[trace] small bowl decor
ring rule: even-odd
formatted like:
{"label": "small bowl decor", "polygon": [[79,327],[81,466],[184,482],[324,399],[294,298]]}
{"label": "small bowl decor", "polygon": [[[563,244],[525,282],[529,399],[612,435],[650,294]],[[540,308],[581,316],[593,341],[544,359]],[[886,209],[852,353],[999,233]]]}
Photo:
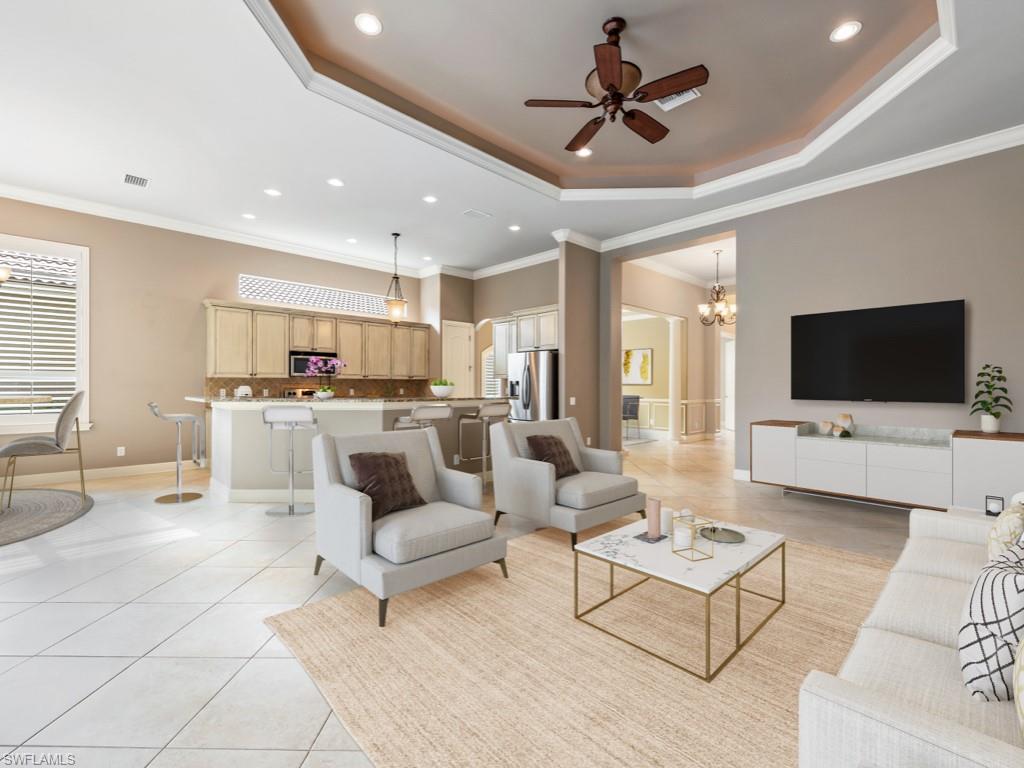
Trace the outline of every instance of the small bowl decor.
{"label": "small bowl decor", "polygon": [[432,380],[430,384],[430,388],[433,395],[438,398],[442,399],[450,397],[454,390],[454,382],[442,378]]}
{"label": "small bowl decor", "polygon": [[320,400],[325,400],[333,398],[335,394],[334,390],[328,390],[319,390],[315,393],[315,397]]}

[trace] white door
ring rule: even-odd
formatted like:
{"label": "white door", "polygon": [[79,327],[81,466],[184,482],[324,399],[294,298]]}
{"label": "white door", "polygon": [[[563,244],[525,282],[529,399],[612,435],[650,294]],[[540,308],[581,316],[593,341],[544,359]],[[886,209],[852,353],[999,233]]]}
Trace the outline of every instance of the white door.
{"label": "white door", "polygon": [[735,431],[735,338],[723,338],[723,371],[722,394],[722,407],[724,422],[724,428],[731,431]]}
{"label": "white door", "polygon": [[475,330],[473,324],[453,321],[442,321],[442,377],[454,383],[453,397],[475,397]]}

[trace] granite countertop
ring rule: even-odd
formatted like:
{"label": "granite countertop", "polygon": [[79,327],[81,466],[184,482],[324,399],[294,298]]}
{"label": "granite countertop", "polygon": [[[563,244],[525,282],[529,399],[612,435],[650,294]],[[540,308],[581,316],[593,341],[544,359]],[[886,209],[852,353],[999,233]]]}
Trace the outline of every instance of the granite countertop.
{"label": "granite countertop", "polygon": [[500,397],[460,397],[438,398],[430,396],[424,397],[363,398],[355,397],[336,397],[323,400],[316,398],[266,398],[260,397],[242,398],[228,397],[223,399],[219,398],[210,398],[199,395],[191,395],[184,398],[189,402],[209,405],[224,404],[262,404],[266,403],[332,405],[340,406],[364,404],[375,405],[394,403],[422,403],[435,404],[451,403],[455,404],[462,403],[468,404],[479,402],[507,402],[510,398]]}

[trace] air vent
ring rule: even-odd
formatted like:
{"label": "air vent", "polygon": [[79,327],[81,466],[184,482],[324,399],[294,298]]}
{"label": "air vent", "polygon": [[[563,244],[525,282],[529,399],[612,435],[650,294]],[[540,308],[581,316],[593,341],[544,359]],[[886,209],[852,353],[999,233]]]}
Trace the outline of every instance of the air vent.
{"label": "air vent", "polygon": [[144,188],[148,186],[149,179],[131,174],[125,174],[124,179],[124,183],[126,184]]}
{"label": "air vent", "polygon": [[476,209],[470,209],[463,211],[463,215],[471,218],[484,219],[488,218],[492,218],[493,214]]}
{"label": "air vent", "polygon": [[655,102],[663,111],[667,112],[697,98],[702,94],[696,89],[690,89],[655,100]]}

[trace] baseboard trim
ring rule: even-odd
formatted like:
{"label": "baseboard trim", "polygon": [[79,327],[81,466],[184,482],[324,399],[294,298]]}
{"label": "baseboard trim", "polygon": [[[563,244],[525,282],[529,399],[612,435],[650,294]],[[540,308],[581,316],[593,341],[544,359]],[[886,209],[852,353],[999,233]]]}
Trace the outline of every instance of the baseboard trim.
{"label": "baseboard trim", "polygon": [[750,471],[742,469],[734,469],[733,474],[733,479],[739,481],[750,482]]}
{"label": "baseboard trim", "polygon": [[[86,469],[84,473],[86,481],[122,477],[162,473],[174,471],[176,467],[176,461],[155,463]],[[78,469],[48,473],[41,473],[29,475],[17,475],[15,479],[16,487],[32,487],[44,484],[64,483],[78,481],[79,475]],[[186,469],[190,468],[186,463]]]}

